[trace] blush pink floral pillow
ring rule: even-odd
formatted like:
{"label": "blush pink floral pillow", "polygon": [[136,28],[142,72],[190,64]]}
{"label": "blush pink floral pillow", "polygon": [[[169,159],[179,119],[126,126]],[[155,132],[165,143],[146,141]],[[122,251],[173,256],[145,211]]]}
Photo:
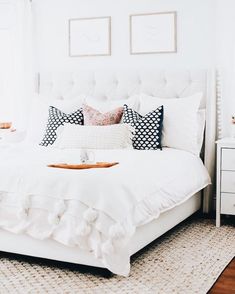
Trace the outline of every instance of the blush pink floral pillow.
{"label": "blush pink floral pillow", "polygon": [[107,125],[118,124],[121,120],[123,113],[123,107],[120,107],[108,112],[104,113],[102,113],[95,109],[85,104],[83,104],[83,107],[84,125],[90,125],[103,126]]}

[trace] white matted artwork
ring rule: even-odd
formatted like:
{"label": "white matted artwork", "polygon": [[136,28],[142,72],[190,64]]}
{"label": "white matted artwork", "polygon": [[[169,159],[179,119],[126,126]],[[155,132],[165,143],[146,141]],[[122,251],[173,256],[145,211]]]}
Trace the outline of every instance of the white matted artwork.
{"label": "white matted artwork", "polygon": [[69,56],[73,57],[92,56],[102,56],[111,55],[111,17],[96,17],[92,18],[85,18],[69,19]]}
{"label": "white matted artwork", "polygon": [[140,14],[130,15],[130,54],[143,54],[166,53],[177,53],[177,13],[174,11],[171,12],[164,12],[144,14]]}

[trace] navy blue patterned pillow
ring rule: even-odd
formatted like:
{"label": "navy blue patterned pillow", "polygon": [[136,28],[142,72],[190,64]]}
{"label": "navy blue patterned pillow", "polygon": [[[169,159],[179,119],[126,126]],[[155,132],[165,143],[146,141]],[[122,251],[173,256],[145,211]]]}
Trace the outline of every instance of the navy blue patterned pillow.
{"label": "navy blue patterned pillow", "polygon": [[48,121],[45,134],[43,139],[41,143],[40,144],[41,146],[45,146],[52,145],[55,141],[57,138],[56,130],[57,132],[58,127],[64,125],[64,123],[76,124],[83,125],[83,121],[84,122],[82,109],[78,109],[78,110],[70,114],[66,114],[61,111],[55,107],[51,106],[49,108],[49,114]]}
{"label": "navy blue patterned pillow", "polygon": [[152,149],[156,150],[157,149],[161,149],[161,137],[162,133],[163,115],[164,111],[163,106],[158,107],[157,109],[149,113],[144,116],[142,116],[138,113],[124,104],[123,123],[129,124],[135,128],[135,132],[134,136],[132,140],[134,149],[145,150]]}

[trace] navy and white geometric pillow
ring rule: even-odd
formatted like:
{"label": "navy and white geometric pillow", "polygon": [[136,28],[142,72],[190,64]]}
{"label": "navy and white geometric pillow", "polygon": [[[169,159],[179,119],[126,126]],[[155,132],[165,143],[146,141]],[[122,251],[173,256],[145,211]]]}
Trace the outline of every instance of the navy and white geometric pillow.
{"label": "navy and white geometric pillow", "polygon": [[142,150],[155,149],[161,149],[161,140],[163,120],[163,115],[164,111],[163,106],[158,107],[157,109],[149,113],[144,116],[142,116],[138,113],[124,104],[123,123],[129,124],[135,128],[135,132],[134,136],[132,140],[134,150],[135,149]]}
{"label": "navy and white geometric pillow", "polygon": [[64,123],[76,124],[83,125],[83,121],[84,122],[82,109],[78,109],[78,110],[70,114],[66,114],[61,111],[55,107],[51,106],[49,108],[49,114],[48,121],[44,137],[41,143],[40,144],[41,146],[45,146],[52,145],[55,141],[57,138],[56,130],[57,132],[58,127],[64,125]]}

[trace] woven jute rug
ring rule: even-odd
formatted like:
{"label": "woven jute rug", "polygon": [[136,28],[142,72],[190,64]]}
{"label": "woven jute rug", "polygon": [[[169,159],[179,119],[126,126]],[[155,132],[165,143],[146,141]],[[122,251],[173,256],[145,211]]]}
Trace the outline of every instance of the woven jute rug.
{"label": "woven jute rug", "polygon": [[220,228],[216,228],[213,220],[198,219],[194,217],[184,222],[155,241],[132,258],[131,275],[127,278],[117,276],[105,277],[99,273],[94,272],[91,268],[84,270],[85,267],[70,267],[59,264],[53,265],[45,261],[35,261],[35,259],[20,259],[16,256],[12,257],[0,256],[0,293],[72,293],[162,293],[182,293],[186,294],[191,293],[197,293],[202,294],[207,292],[227,265],[235,255],[235,228],[233,223],[224,225]]}

